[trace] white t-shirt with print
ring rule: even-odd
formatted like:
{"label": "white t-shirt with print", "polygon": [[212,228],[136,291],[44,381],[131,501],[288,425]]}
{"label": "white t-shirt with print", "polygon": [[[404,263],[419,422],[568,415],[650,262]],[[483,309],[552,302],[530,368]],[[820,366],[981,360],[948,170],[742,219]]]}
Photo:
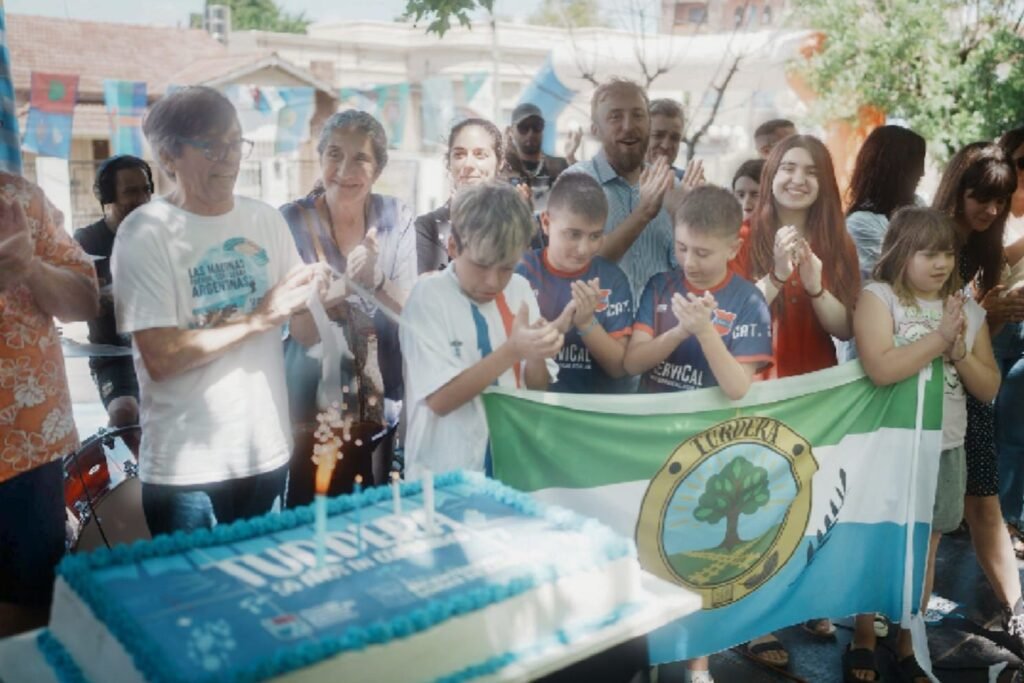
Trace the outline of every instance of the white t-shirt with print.
{"label": "white t-shirt with print", "polygon": [[[426,398],[483,358],[486,346],[492,352],[508,339],[501,311],[497,303],[476,304],[462,292],[452,265],[444,270],[424,277],[414,287],[403,310],[400,333],[408,415],[405,452],[406,474],[411,479],[417,479],[425,468],[438,472],[460,469],[483,472],[488,434],[482,398],[478,396],[445,416],[436,415],[426,403]],[[531,322],[540,317],[537,301],[527,280],[518,274],[514,274],[502,294],[513,317],[523,301],[527,303]],[[509,387],[517,386],[516,373],[510,368],[498,378],[497,385]],[[557,378],[558,365],[552,360],[547,360],[547,369],[552,382]],[[520,376],[526,370],[521,363]]]}
{"label": "white t-shirt with print", "polygon": [[[872,282],[864,288],[881,299],[887,306],[893,318],[894,328],[894,342],[896,346],[902,346],[915,342],[938,328],[941,322],[944,304],[942,300],[916,300],[917,306],[905,306],[888,283]],[[943,451],[963,445],[967,427],[966,394],[958,372],[953,364],[947,361],[944,364]],[[965,340],[968,349],[972,349],[978,331],[985,318],[985,311],[972,299],[968,298],[964,307],[967,329]]]}
{"label": "white t-shirt with print", "polygon": [[[118,229],[112,259],[116,319],[120,331],[130,333],[153,328],[205,329],[253,312],[267,291],[301,262],[287,225],[277,210],[257,200],[236,196],[232,211],[212,218],[187,212],[159,198],[134,210]],[[136,346],[132,353],[140,387],[140,422],[142,429],[139,478],[145,483],[179,485],[202,484],[246,477],[271,471],[289,462],[291,439],[280,328],[250,337],[211,362],[158,382],[151,378]]]}

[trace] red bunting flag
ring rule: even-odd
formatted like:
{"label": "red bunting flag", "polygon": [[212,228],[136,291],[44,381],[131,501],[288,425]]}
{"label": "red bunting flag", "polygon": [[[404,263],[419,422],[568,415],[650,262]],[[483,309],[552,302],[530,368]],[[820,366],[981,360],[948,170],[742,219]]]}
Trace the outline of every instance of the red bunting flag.
{"label": "red bunting flag", "polygon": [[72,115],[77,99],[77,92],[79,79],[78,75],[54,74],[32,72],[31,77],[30,106],[43,112]]}

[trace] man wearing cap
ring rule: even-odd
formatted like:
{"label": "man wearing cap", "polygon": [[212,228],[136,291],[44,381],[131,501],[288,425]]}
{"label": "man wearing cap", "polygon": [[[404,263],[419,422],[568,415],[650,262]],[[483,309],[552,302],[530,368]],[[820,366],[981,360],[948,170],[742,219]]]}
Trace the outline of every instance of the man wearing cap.
{"label": "man wearing cap", "polygon": [[509,143],[504,165],[501,170],[501,176],[513,184],[525,184],[530,188],[533,198],[534,210],[538,212],[545,210],[548,192],[555,180],[569,165],[565,158],[545,155],[541,150],[545,125],[545,121],[539,107],[530,103],[519,104],[513,111],[511,125],[508,131]]}

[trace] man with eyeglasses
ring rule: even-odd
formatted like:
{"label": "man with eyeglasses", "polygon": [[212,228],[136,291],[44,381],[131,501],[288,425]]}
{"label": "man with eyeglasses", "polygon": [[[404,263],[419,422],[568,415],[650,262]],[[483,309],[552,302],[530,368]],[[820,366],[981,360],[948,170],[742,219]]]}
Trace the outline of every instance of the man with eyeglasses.
{"label": "man with eyeglasses", "polygon": [[149,112],[142,127],[161,167],[174,183],[170,192],[135,209],[118,228],[112,256],[113,293],[118,330],[132,334],[134,362],[140,388],[142,437],[139,472],[144,516],[152,534],[204,528],[281,509],[286,492],[292,444],[282,346],[282,327],[289,324],[291,337],[307,346],[318,339],[306,306],[311,295],[324,297],[327,278],[325,266],[302,263],[289,229],[281,214],[266,203],[233,194],[242,161],[253,145],[242,137],[237,114],[228,99],[212,88],[192,86],[162,97]]}
{"label": "man with eyeglasses", "polygon": [[546,209],[547,195],[555,180],[569,165],[565,158],[546,155],[542,150],[542,143],[546,123],[540,108],[530,103],[519,104],[513,111],[511,124],[507,134],[509,142],[501,175],[514,185],[525,185],[529,187],[532,195],[534,211],[538,213]]}

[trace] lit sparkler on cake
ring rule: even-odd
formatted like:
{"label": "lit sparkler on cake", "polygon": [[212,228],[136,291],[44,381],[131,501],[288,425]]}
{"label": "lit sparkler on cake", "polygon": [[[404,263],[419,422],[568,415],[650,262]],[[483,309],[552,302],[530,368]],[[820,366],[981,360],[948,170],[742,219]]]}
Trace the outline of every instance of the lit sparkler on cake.
{"label": "lit sparkler on cake", "polygon": [[327,514],[326,503],[327,494],[336,464],[342,457],[342,449],[345,442],[351,440],[351,418],[342,419],[339,403],[332,403],[327,409],[317,415],[317,427],[314,433],[315,443],[313,447],[312,461],[316,464],[314,511],[315,515],[314,538],[316,545],[316,558],[318,567],[323,567],[325,551]]}

